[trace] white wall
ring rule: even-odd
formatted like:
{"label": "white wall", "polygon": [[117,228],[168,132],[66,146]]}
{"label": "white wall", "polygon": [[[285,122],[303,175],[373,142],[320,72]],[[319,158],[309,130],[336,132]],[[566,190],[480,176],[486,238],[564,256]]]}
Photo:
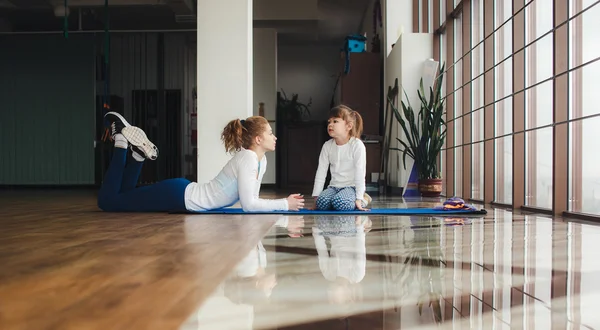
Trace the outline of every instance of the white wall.
{"label": "white wall", "polygon": [[[425,60],[432,58],[433,50],[433,38],[432,34],[420,33],[404,33],[400,37],[386,60],[386,79],[384,89],[387,93],[388,86],[394,86],[394,81],[397,77],[399,86],[398,109],[400,110],[401,106],[400,103],[402,99],[406,102],[404,94],[405,90],[412,106],[418,111],[419,103],[417,92],[423,72]],[[405,170],[400,152],[391,150],[390,153],[389,174],[389,184],[395,187],[399,187],[403,186],[409,176],[412,164],[408,156]],[[401,136],[400,138],[405,141],[404,134],[398,134],[403,130],[394,118],[390,146],[398,148],[401,145],[397,142],[396,137]]]}
{"label": "white wall", "polygon": [[319,120],[326,119],[337,76],[341,70],[340,48],[344,45],[312,45],[296,46],[280,45],[278,49],[278,91],[284,90],[288,98],[292,98],[292,94],[299,94],[299,102],[307,103],[312,97],[311,116],[311,120]]}
{"label": "white wall", "polygon": [[382,0],[385,4],[385,6],[382,3],[382,7],[385,7],[383,14],[385,18],[384,21],[384,25],[386,32],[386,40],[385,42],[388,56],[392,49],[392,44],[394,44],[402,33],[408,33],[412,32],[413,21],[412,22],[413,10],[413,1],[405,0]]}
{"label": "white wall", "polygon": [[[259,104],[263,101],[265,110],[264,116],[270,123],[274,132],[276,131],[275,118],[276,120],[277,84],[277,31],[274,29],[263,29],[253,28],[253,115],[259,115]],[[262,182],[268,184],[272,184],[276,183],[276,152],[267,153],[268,167]]]}

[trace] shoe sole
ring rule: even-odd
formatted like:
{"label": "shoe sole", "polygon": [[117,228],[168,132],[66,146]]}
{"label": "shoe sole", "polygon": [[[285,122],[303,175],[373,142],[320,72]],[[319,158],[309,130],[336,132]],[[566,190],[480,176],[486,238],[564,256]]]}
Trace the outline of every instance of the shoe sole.
{"label": "shoe sole", "polygon": [[158,149],[147,137],[144,131],[137,127],[129,125],[122,129],[121,134],[127,139],[129,143],[137,147],[139,150],[143,152],[145,157],[152,160],[156,160],[158,156]]}

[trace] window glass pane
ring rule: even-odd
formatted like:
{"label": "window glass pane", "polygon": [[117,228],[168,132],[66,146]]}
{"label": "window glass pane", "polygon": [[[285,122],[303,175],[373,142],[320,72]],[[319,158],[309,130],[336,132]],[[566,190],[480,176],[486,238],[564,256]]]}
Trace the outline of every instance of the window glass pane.
{"label": "window glass pane", "polygon": [[434,13],[433,5],[434,1],[438,1],[436,0],[428,0],[428,18],[429,16],[428,22],[428,26],[426,31],[431,32],[433,32],[433,11]]}
{"label": "window glass pane", "polygon": [[[552,0],[535,0],[525,9],[526,29],[526,44],[536,41],[525,49],[526,87],[536,86],[526,90],[525,96],[526,128],[535,128],[553,123],[553,80],[543,81],[553,76],[553,33],[549,33],[543,38],[536,40],[552,29],[553,23],[553,11]],[[525,201],[526,205],[544,208],[552,208],[552,127],[530,131],[526,135],[526,186]]]}
{"label": "window glass pane", "polygon": [[483,200],[484,166],[484,143],[475,143],[484,139],[484,79],[483,75],[484,71],[484,50],[483,37],[484,27],[483,23],[484,16],[483,5],[482,1],[471,1],[472,27],[472,45],[475,46],[471,53],[472,55],[472,107],[474,112],[472,114],[472,140],[474,144],[472,146],[472,196],[474,199]]}
{"label": "window glass pane", "polygon": [[446,0],[440,0],[440,27],[446,20],[447,15],[448,17],[448,13],[446,10]]}
{"label": "window glass pane", "polygon": [[[502,25],[494,34],[495,44],[495,90],[495,136],[502,136],[512,133],[512,104],[513,100],[511,96],[513,92],[512,85],[512,22],[507,20],[512,14],[512,0],[496,0],[496,9],[495,24],[496,28]],[[508,204],[512,203],[512,136],[506,136],[495,140],[495,201]]]}
{"label": "window glass pane", "polygon": [[[569,209],[573,211],[594,214],[600,214],[600,171],[598,170],[600,162],[600,154],[597,150],[597,143],[600,139],[600,116],[570,123],[569,168]],[[570,68],[577,67],[600,56],[600,36],[597,32],[600,27],[600,5],[593,5],[596,1],[588,0],[570,0],[571,10],[571,17],[592,5],[588,10],[570,22]],[[600,62],[595,62],[581,67],[570,73],[570,81],[569,98],[570,102],[569,113],[569,118],[579,118],[599,114],[600,109],[597,105],[597,95],[600,88],[600,83],[597,78],[600,74]]]}
{"label": "window glass pane", "polygon": [[[459,59],[462,57],[462,15],[454,20],[454,38],[455,42],[454,47],[454,57],[456,61],[453,68],[454,72],[454,84],[455,88],[454,99],[454,112],[455,118],[463,114],[462,89],[463,82],[462,77],[462,60]],[[463,147],[458,147],[454,149],[455,155],[455,165],[454,169],[455,175],[455,196],[463,196],[462,186],[463,170],[462,162],[463,164]],[[463,130],[463,117],[455,119],[455,137],[454,135],[455,146],[460,146],[463,142],[462,134]]]}

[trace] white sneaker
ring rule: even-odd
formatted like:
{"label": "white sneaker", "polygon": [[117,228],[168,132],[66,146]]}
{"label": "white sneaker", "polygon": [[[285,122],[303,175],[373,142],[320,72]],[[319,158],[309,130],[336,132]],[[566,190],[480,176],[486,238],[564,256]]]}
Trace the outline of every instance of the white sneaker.
{"label": "white sneaker", "polygon": [[122,134],[129,143],[132,151],[137,153],[141,156],[152,160],[156,160],[158,156],[158,149],[147,137],[144,131],[140,128],[129,124],[123,116],[116,112],[107,112],[105,116],[111,123],[111,135],[114,139],[115,134]]}
{"label": "white sneaker", "polygon": [[138,127],[134,126],[127,126],[122,129],[121,133],[128,141],[133,152],[136,152],[147,159],[156,160],[158,156],[158,149],[147,137],[144,131]]}

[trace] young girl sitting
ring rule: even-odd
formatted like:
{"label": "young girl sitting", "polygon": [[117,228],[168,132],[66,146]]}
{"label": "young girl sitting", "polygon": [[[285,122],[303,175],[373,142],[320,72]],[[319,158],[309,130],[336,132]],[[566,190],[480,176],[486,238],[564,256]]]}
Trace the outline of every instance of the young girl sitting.
{"label": "young girl sitting", "polygon": [[[159,151],[148,138],[142,129],[131,125],[117,112],[109,112],[104,116],[111,122],[112,136],[115,147],[111,161],[98,195],[98,205],[101,210],[112,212],[135,212],[198,211],[216,209],[230,206],[239,201],[244,211],[259,211],[290,210],[296,211],[304,207],[304,199],[299,194],[292,194],[288,198],[272,200],[259,198],[260,185],[267,166],[265,152],[275,151],[276,139],[268,122],[264,117],[256,116],[241,120],[231,120],[224,129],[221,136],[227,152],[236,152],[216,177],[207,183],[195,183],[183,178],[169,179],[147,186],[135,188],[145,159],[156,160]],[[126,165],[127,148],[132,150],[133,161]]]}
{"label": "young girl sitting", "polygon": [[[371,198],[365,192],[366,158],[366,149],[364,144],[360,139],[363,127],[363,121],[359,113],[346,106],[340,105],[330,111],[328,123],[328,133],[331,139],[324,143],[320,154],[318,168],[316,174],[312,196],[317,197],[316,208],[320,210],[365,210]],[[329,187],[323,190],[328,168],[331,172],[331,179]]]}

